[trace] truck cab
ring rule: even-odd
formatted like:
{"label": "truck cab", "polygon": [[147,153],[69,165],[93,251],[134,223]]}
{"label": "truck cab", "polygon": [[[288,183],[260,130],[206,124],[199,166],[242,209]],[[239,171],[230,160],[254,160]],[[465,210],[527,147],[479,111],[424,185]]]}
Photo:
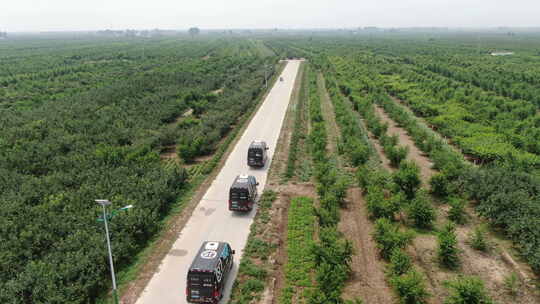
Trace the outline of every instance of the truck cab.
{"label": "truck cab", "polygon": [[188,303],[195,303],[216,304],[222,298],[226,281],[233,266],[234,256],[235,252],[228,243],[215,241],[205,241],[201,246],[190,267],[187,275],[186,298]]}
{"label": "truck cab", "polygon": [[267,150],[269,149],[265,141],[252,141],[248,149],[247,162],[248,166],[253,167],[257,167],[261,168],[265,166],[268,157],[267,154]]}
{"label": "truck cab", "polygon": [[257,198],[257,187],[259,184],[256,180],[254,176],[248,175],[238,175],[233,182],[230,188],[229,197],[229,207],[228,205],[230,211],[239,211],[248,212],[252,210]]}

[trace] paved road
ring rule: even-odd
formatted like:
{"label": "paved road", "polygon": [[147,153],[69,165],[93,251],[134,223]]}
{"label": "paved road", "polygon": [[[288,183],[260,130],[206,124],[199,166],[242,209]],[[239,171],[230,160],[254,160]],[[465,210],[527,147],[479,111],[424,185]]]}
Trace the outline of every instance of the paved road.
{"label": "paved road", "polygon": [[249,229],[256,210],[246,215],[232,213],[228,209],[228,190],[235,176],[242,173],[248,173],[255,176],[260,183],[259,194],[264,188],[270,161],[264,169],[251,169],[246,165],[247,149],[251,141],[259,139],[264,140],[269,144],[269,160],[272,158],[291,95],[298,70],[301,61],[289,61],[282,73],[283,82],[277,81],[272,89],[229,156],[221,170],[201,200],[170,251],[161,264],[158,271],[153,277],[136,303],[141,304],[171,304],[186,303],[185,292],[187,270],[202,242],[206,240],[227,241],[236,250],[235,263],[231,276],[227,283],[225,295],[221,303],[227,303],[233,280],[237,273],[240,257],[247,240]]}

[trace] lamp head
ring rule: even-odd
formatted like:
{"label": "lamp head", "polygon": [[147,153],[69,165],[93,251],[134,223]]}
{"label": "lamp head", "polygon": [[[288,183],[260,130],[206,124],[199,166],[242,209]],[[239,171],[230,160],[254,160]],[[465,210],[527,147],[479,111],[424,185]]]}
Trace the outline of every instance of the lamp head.
{"label": "lamp head", "polygon": [[107,206],[111,204],[112,203],[108,200],[104,199],[98,199],[94,200],[97,201],[95,202],[103,206]]}

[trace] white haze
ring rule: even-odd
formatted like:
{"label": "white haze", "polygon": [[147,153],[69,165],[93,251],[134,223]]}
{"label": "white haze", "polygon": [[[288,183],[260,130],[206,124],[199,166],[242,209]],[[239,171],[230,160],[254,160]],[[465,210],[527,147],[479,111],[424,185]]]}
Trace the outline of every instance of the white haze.
{"label": "white haze", "polygon": [[4,0],[0,1],[0,30],[15,31],[54,31],[73,30],[130,29],[184,29],[195,25],[203,29],[242,28],[334,28],[366,26],[393,27],[422,27],[426,26],[447,27],[479,27],[512,26],[527,27],[540,25],[540,0],[345,0],[197,0],[193,1],[183,0]]}

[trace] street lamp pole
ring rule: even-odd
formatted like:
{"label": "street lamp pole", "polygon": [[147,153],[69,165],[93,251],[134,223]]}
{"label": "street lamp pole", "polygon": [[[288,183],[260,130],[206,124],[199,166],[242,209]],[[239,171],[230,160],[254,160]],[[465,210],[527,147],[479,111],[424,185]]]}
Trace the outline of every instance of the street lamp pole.
{"label": "street lamp pole", "polygon": [[103,212],[103,219],[105,226],[106,236],[110,266],[112,280],[113,288],[113,295],[115,304],[119,304],[116,282],[115,274],[112,255],[108,226],[107,216],[106,209],[106,205],[110,205],[111,203],[107,200],[96,200],[96,202],[102,206]]}
{"label": "street lamp pole", "polygon": [[264,67],[265,75],[265,88],[269,87],[268,86],[267,81],[267,64],[265,64],[265,69]]}

